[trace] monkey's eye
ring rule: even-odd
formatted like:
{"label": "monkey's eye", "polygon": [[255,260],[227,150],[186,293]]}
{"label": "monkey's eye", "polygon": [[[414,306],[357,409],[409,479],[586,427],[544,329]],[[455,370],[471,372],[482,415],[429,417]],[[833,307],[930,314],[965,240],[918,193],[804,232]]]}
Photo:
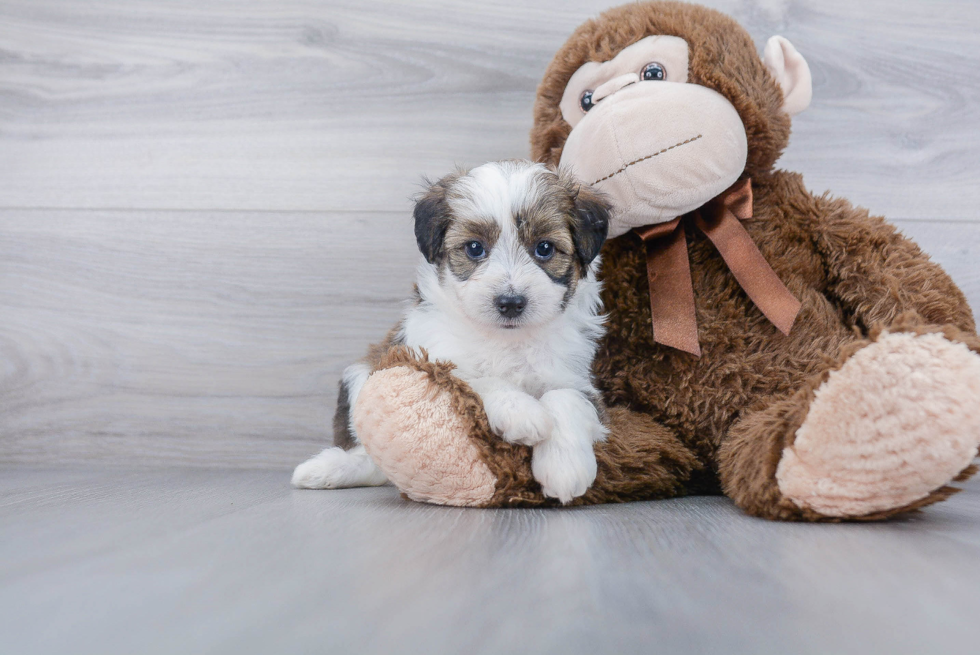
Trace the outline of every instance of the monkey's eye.
{"label": "monkey's eye", "polygon": [[534,253],[535,257],[542,261],[547,261],[553,257],[555,250],[554,244],[548,241],[540,241],[536,246]]}
{"label": "monkey's eye", "polygon": [[483,244],[478,241],[472,241],[465,244],[464,249],[468,257],[473,260],[480,260],[486,256],[486,250]]}
{"label": "monkey's eye", "polygon": [[666,72],[664,68],[660,63],[653,62],[646,65],[643,69],[641,75],[642,80],[647,81],[662,81],[666,79]]}
{"label": "monkey's eye", "polygon": [[593,91],[585,91],[581,97],[580,102],[581,107],[584,112],[588,112],[594,105],[592,101]]}

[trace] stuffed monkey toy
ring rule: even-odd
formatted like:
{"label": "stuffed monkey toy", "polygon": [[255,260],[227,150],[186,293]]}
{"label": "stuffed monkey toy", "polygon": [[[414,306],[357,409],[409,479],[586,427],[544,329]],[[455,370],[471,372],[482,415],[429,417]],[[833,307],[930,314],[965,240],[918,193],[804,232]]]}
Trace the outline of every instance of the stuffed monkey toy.
{"label": "stuffed monkey toy", "polygon": [[[810,194],[799,175],[773,168],[789,138],[791,117],[809,106],[812,82],[806,62],[787,40],[773,36],[761,57],[747,32],[729,17],[704,7],[673,2],[648,2],[615,8],[580,26],[555,55],[538,90],[531,137],[533,159],[564,167],[611,198],[613,210],[600,268],[608,330],[594,363],[594,375],[608,407],[609,438],[595,446],[598,471],[591,488],[571,504],[592,504],[722,492],[748,514],[782,520],[876,520],[944,500],[974,471],[980,433],[980,343],[966,298],[940,267],[892,226],[841,199]],[[407,497],[423,502],[483,507],[556,505],[532,478],[530,448],[505,443],[490,431],[479,400],[448,366],[394,348],[378,361],[352,412],[354,427],[372,459]]]}

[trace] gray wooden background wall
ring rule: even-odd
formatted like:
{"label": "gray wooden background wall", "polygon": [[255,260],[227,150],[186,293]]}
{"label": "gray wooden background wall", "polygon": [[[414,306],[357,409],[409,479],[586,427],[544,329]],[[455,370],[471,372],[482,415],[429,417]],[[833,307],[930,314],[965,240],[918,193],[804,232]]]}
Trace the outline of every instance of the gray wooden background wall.
{"label": "gray wooden background wall", "polygon": [[[288,467],[327,443],[338,373],[394,321],[409,288],[415,257],[409,203],[422,174],[440,175],[455,165],[525,155],[535,87],[554,51],[578,23],[608,6],[609,2],[321,1],[0,0],[0,463],[126,463]],[[980,309],[980,3],[970,0],[819,0],[715,0],[708,3],[740,18],[760,45],[775,32],[789,37],[810,62],[815,82],[813,106],[797,119],[783,167],[802,171],[814,191],[829,189],[892,219],[948,269]]]}

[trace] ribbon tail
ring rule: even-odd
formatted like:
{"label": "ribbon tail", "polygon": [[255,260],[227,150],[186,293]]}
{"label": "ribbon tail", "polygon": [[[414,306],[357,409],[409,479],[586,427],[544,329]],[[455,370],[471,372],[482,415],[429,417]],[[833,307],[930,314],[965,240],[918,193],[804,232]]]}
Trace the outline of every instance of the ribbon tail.
{"label": "ribbon tail", "polygon": [[673,232],[660,238],[647,240],[647,267],[654,338],[655,342],[687,352],[700,358],[701,352],[698,337],[694,297],[684,225],[678,225]]}
{"label": "ribbon tail", "polygon": [[697,225],[713,243],[747,295],[762,312],[783,334],[788,336],[801,307],[800,301],[791,293],[768,263],[738,218],[729,209],[725,208],[718,212],[711,222],[705,221],[702,215],[696,215]]}

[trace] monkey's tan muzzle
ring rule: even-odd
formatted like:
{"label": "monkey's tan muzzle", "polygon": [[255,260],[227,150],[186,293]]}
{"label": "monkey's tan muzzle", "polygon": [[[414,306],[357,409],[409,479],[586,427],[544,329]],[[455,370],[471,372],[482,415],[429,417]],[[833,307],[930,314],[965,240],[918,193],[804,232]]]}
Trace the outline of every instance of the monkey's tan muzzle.
{"label": "monkey's tan muzzle", "polygon": [[666,82],[629,84],[605,97],[578,122],[566,140],[560,164],[570,168],[578,178],[608,195],[613,204],[609,238],[618,236],[636,227],[669,221],[701,206],[731,186],[743,172],[747,155],[746,131],[734,107],[716,91],[696,85]]}

